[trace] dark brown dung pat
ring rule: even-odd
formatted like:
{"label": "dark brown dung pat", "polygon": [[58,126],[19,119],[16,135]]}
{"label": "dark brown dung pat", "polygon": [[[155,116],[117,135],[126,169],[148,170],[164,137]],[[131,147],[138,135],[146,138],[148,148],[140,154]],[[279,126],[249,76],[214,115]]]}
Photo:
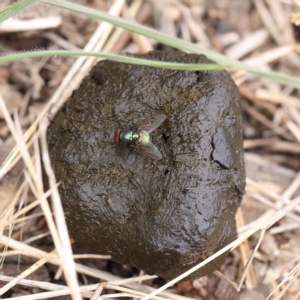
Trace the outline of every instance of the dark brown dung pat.
{"label": "dark brown dung pat", "polygon": [[[115,261],[131,264],[151,274],[155,274],[170,280],[199,263],[235,239],[236,235],[235,215],[241,201],[245,185],[245,173],[243,159],[242,126],[238,89],[226,71],[186,71],[170,70],[125,64],[106,60],[98,63],[55,117],[49,128],[48,135],[50,153],[57,180],[61,182],[60,190],[69,230],[76,242],[92,253],[110,254]],[[136,153],[131,147],[114,144],[114,132],[118,129],[128,128],[142,120],[159,113],[167,115],[167,119],[151,134],[153,142],[162,153],[163,159],[155,161]],[[185,63],[212,63],[205,56],[169,51],[154,51],[138,57],[147,59]],[[223,255],[195,273],[189,278],[201,277],[220,267],[227,255]]]}

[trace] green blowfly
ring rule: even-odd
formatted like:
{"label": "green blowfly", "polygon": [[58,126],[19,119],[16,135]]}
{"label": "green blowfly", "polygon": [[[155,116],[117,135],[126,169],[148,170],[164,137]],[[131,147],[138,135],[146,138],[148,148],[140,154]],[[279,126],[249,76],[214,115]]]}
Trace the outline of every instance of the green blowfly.
{"label": "green blowfly", "polygon": [[151,142],[151,137],[150,133],[160,126],[166,119],[166,115],[162,114],[157,114],[146,119],[141,121],[127,130],[116,130],[114,134],[114,140],[115,144],[124,144],[129,146],[133,148],[137,152],[142,155],[149,158],[157,160],[162,159],[162,155],[158,148]]}

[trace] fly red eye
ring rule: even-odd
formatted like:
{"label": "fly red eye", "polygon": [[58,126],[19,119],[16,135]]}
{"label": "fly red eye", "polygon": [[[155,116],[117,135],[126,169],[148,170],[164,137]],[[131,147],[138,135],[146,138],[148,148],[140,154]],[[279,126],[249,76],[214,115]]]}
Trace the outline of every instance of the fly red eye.
{"label": "fly red eye", "polygon": [[119,135],[120,137],[120,130],[116,130],[114,134],[114,143],[118,145],[120,142]]}

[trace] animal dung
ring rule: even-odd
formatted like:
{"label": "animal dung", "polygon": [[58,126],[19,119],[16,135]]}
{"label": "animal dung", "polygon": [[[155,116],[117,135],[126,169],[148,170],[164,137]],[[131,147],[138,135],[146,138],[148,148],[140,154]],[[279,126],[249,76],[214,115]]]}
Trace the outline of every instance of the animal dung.
{"label": "animal dung", "polygon": [[[53,119],[48,131],[48,140],[50,155],[57,181],[61,182],[59,189],[70,234],[80,246],[90,253],[109,254],[115,261],[132,265],[152,274],[168,279],[176,277],[207,258],[234,240],[236,236],[236,226],[235,215],[243,195],[245,184],[241,112],[238,88],[226,71],[192,71],[172,70],[128,64],[105,60],[98,63]],[[162,154],[161,160],[153,160],[141,155],[126,145],[114,145],[114,134],[117,129],[125,129],[156,114],[164,114],[166,119],[151,135],[152,142]],[[204,56],[175,51],[154,51],[134,57],[170,62],[198,64],[214,63]],[[188,277],[197,278],[212,272],[220,266],[226,257],[226,252]]]}

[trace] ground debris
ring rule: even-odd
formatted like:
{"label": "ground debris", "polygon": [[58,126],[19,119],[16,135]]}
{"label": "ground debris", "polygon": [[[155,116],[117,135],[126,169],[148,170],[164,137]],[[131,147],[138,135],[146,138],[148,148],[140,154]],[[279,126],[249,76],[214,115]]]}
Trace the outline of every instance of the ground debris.
{"label": "ground debris", "polygon": [[[266,70],[272,70],[299,77],[300,59],[297,44],[300,36],[298,27],[299,1],[287,0],[281,1],[259,0],[210,0],[152,1],[129,1],[118,15],[144,24],[202,47],[235,57],[255,67]],[[245,146],[245,158],[248,181],[247,188],[241,208],[245,225],[238,229],[240,234],[266,213],[281,210],[288,201],[300,196],[299,183],[300,115],[299,90],[238,70],[230,70],[230,74],[240,88]],[[273,293],[276,298],[293,277],[293,270],[299,263],[299,210],[295,209],[267,230],[261,246],[254,255],[253,266],[258,285],[252,290],[246,288],[248,277],[239,294],[229,283],[213,274],[194,281],[181,281],[173,287],[172,292],[191,298],[215,300],[240,300],[265,299],[285,278],[289,279],[282,287]],[[18,110],[22,133],[30,128],[37,115],[41,116],[50,99],[63,81],[69,69],[75,64],[76,57],[56,57],[22,61],[0,66],[0,92],[11,116]],[[37,27],[32,30],[8,32],[0,32],[0,55],[13,52],[52,48],[79,49],[84,47],[98,26],[97,22],[48,5],[39,4],[14,18],[29,22],[43,18],[54,17],[61,20],[60,25],[46,29]],[[37,190],[22,159],[13,160],[9,155],[15,145],[8,126],[0,109],[0,162],[8,161],[3,168],[6,174],[0,181],[0,225],[5,224],[20,209],[35,203]],[[41,257],[32,257],[38,250],[53,251],[54,245],[41,210],[36,207],[17,217],[24,220],[6,228],[1,238],[1,249],[5,249],[5,235],[20,243],[4,251],[18,251],[18,253],[5,258],[0,275],[14,276],[27,269]],[[109,261],[92,257],[76,259],[76,262],[89,268],[90,275],[85,275],[82,267],[78,273],[79,285],[99,283],[100,278],[116,280],[115,276],[133,277],[140,275],[139,270],[113,264]],[[152,49],[171,49],[165,45],[119,30],[110,32],[106,26],[103,31],[108,38],[104,39],[105,51],[115,53],[127,51],[140,54]],[[56,264],[47,263],[27,277],[41,284],[45,282],[67,285]],[[242,260],[243,253],[234,249],[219,271],[238,284],[243,270]],[[62,89],[56,100],[51,102],[51,112],[56,111],[79,85],[80,74],[87,74],[93,63],[85,64],[85,70],[76,70],[76,81],[73,77]],[[46,288],[16,285],[1,297],[6,298],[29,295],[47,290]],[[281,299],[286,300],[300,299],[298,278],[284,293]],[[78,0],[77,3],[108,11],[111,2],[95,0]],[[149,279],[143,283],[158,288],[166,283],[162,278]],[[11,202],[24,180],[24,169],[27,174],[25,191],[21,189],[18,203]],[[247,242],[251,251],[255,248],[260,234],[254,234]],[[15,1],[1,0],[0,11]],[[30,140],[30,155],[33,160],[37,156]],[[182,155],[179,159],[193,159],[192,155]],[[108,289],[112,293],[119,293],[117,287]],[[55,299],[70,299],[70,296],[60,296]],[[140,286],[139,290],[149,291]],[[7,283],[1,280],[1,286]],[[99,278],[99,271],[104,271]],[[109,291],[104,289],[102,295]]]}

